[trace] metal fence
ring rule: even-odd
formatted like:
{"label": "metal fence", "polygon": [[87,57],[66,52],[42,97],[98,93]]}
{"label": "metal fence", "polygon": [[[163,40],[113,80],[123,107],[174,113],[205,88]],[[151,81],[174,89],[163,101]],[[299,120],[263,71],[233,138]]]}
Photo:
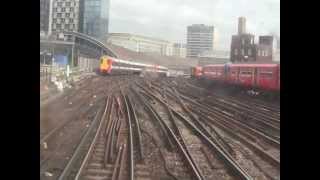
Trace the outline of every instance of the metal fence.
{"label": "metal fence", "polygon": [[[67,67],[66,65],[62,65],[54,64],[52,65],[40,64],[40,81],[46,81],[48,82],[53,80],[54,79],[58,79],[63,80],[68,78],[67,73]],[[97,59],[93,59],[89,58],[79,57],[78,62],[78,66],[69,69],[69,77],[80,75],[83,73],[89,73],[95,71],[99,64],[99,62]]]}

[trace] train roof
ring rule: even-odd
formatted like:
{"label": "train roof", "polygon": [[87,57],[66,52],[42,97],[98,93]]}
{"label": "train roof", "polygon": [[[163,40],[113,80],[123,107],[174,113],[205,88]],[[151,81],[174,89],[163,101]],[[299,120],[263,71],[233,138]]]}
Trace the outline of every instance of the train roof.
{"label": "train roof", "polygon": [[111,59],[111,60],[116,62],[123,63],[131,65],[141,66],[148,67],[156,67],[162,69],[166,69],[166,70],[169,68],[162,66],[155,65],[151,64],[148,64],[137,62],[125,60],[115,58],[111,57],[108,58]]}
{"label": "train roof", "polygon": [[212,64],[203,66],[204,67],[224,67],[226,65],[222,64]]}
{"label": "train roof", "polygon": [[276,67],[280,65],[278,64],[230,64],[227,66],[232,67]]}

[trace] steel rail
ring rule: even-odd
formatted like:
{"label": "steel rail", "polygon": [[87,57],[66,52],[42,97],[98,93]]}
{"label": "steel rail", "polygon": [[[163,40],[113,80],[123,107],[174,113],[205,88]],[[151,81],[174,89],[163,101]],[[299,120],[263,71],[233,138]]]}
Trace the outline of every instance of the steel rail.
{"label": "steel rail", "polygon": [[118,167],[120,163],[120,157],[122,157],[122,154],[124,150],[123,151],[124,147],[123,149],[122,144],[119,148],[119,150],[117,154],[116,160],[114,165],[114,169],[113,170],[111,179],[114,180],[116,180],[118,178],[119,174],[119,167]]}
{"label": "steel rail", "polygon": [[[194,165],[193,161],[190,158],[184,147],[178,139],[172,130],[168,126],[161,118],[152,107],[148,102],[144,101],[143,102],[144,106],[148,108],[145,108],[152,113],[149,113],[152,115],[154,119],[155,119],[159,122],[162,123],[165,129],[165,132],[169,133],[167,138],[172,139],[168,137],[170,135],[178,147],[178,150],[182,153],[184,158],[187,162],[187,163],[190,167],[192,170],[192,172],[198,180],[203,180],[203,177],[199,174],[198,170]],[[139,93],[137,92],[136,92],[137,94]]]}
{"label": "steel rail", "polygon": [[[230,111],[228,107],[222,107],[219,105],[214,106],[210,104],[206,103],[200,103],[204,106],[205,106],[210,109],[217,111],[220,109],[220,113],[221,112],[227,116],[233,116],[231,117],[239,116],[239,118],[234,118],[232,119],[251,128],[256,130],[256,131],[260,132],[266,136],[267,136],[279,142],[280,141],[280,137],[278,135],[280,134],[280,130],[279,127],[276,127],[262,120],[258,120],[254,117],[252,117],[249,119],[242,119],[246,116],[248,116],[248,114],[245,115],[241,112],[237,111],[233,111],[231,110],[232,115],[228,115]],[[268,129],[271,130],[277,134],[277,135],[265,130],[267,130]],[[256,125],[253,124],[248,122],[248,121],[256,123]]]}
{"label": "steel rail", "polygon": [[[177,133],[179,138],[177,139],[181,139],[181,143],[185,149],[190,159],[194,165],[196,169],[198,172],[199,176],[203,179],[205,179],[198,165],[195,161],[191,154],[189,149],[188,146],[187,146],[185,141],[180,130],[179,129],[178,125],[176,123],[175,117],[174,117],[170,108],[166,105],[165,106],[167,111],[169,115],[169,118],[171,122],[173,125],[173,126]],[[165,98],[166,99],[167,97],[164,89],[163,95]]]}
{"label": "steel rail", "polygon": [[156,146],[159,151],[161,157],[163,161],[163,163],[165,170],[168,174],[171,177],[176,180],[178,180],[178,179],[174,174],[170,172],[165,159],[165,156],[161,150],[160,146],[156,141],[154,137],[148,132],[145,130],[141,129],[142,133],[144,133],[151,138],[151,140],[155,146]]}
{"label": "steel rail", "polygon": [[129,168],[130,180],[134,180],[134,166],[133,149],[133,139],[132,124],[131,119],[129,106],[125,96],[122,91],[120,91],[124,102],[125,102],[125,109],[128,123],[129,131],[129,159],[130,157]]}
{"label": "steel rail", "polygon": [[[248,103],[249,104],[245,104],[247,103],[244,103],[239,100],[232,97],[223,97],[224,99],[228,99],[230,101],[234,103],[239,104],[246,107],[250,108],[249,103],[250,104],[254,103],[252,101],[244,100]],[[209,94],[216,97],[217,98],[222,98],[222,95],[221,94],[213,93],[205,89],[201,88],[201,89],[205,91]],[[272,105],[268,106],[264,106],[262,105],[264,109],[269,109],[269,111],[278,111],[279,108],[278,107],[276,108],[272,107]],[[258,107],[258,109],[256,108],[259,112],[260,113],[269,117],[270,115],[271,114],[266,114],[266,112],[260,110],[262,109]],[[187,86],[191,87],[195,87],[191,85],[192,84],[187,83]],[[255,103],[256,106],[254,106],[252,107],[261,106],[261,104],[259,104]],[[279,115],[274,115],[277,116]]]}
{"label": "steel rail", "polygon": [[214,111],[214,110],[200,104],[199,103],[192,100],[184,96],[182,96],[182,99],[184,99],[189,102],[195,105],[195,107],[200,108],[203,110],[205,110],[212,113],[214,116],[219,118],[220,119],[227,119],[227,120],[236,124],[244,129],[248,130],[249,131],[253,134],[264,139],[270,143],[278,148],[280,147],[280,143],[278,141],[271,137],[267,136],[259,131],[256,130],[246,125],[234,120],[228,116],[218,111]]}
{"label": "steel rail", "polygon": [[[78,145],[70,160],[66,166],[63,171],[60,175],[58,179],[60,180],[64,180],[69,174],[72,168],[72,167],[78,158],[79,158],[81,149],[88,140],[89,135],[93,130],[98,121],[98,117],[101,112],[102,109],[99,109],[96,115],[94,120],[89,128],[86,132],[84,136],[82,137],[81,141]],[[108,106],[108,98],[107,99],[106,105],[104,113],[102,117],[105,115],[106,110]],[[103,120],[101,117],[100,123],[98,127],[97,133],[100,127],[101,129],[101,125],[103,121]],[[90,147],[88,153],[91,149],[91,145]],[[97,134],[96,135],[94,138],[96,138]],[[80,169],[81,171],[81,166]]]}
{"label": "steel rail", "polygon": [[[163,123],[160,121],[159,120],[160,117],[152,110],[145,100],[140,94],[140,93],[137,92],[136,89],[132,88],[132,91],[136,94],[138,98],[142,103],[142,104],[146,105],[144,107],[149,114],[150,116],[154,116],[158,123],[162,133],[166,138],[165,139],[167,143],[167,148],[170,152],[171,151],[174,149],[173,141],[172,143],[171,137],[170,139],[168,133],[164,127]],[[146,96],[149,98],[152,98],[148,96]]]}
{"label": "steel rail", "polygon": [[[230,97],[226,97],[216,93],[213,94],[213,93],[205,89],[197,87],[195,87],[192,85],[188,83],[185,84],[188,86],[194,88],[198,88],[207,93],[218,98],[222,98],[227,99],[230,101],[240,105],[245,106],[249,108],[250,108],[249,104],[251,103],[253,102],[251,102],[247,100],[246,100],[248,103],[248,104],[245,104],[246,103],[241,102],[237,99]],[[254,112],[262,114],[265,116],[269,117],[270,115],[271,114],[266,114],[266,112],[261,111],[261,107],[258,111],[260,112],[254,111]],[[275,110],[273,111],[278,111],[278,108],[274,108],[270,106],[265,107],[264,105],[265,110],[267,108],[271,109],[269,111]],[[255,105],[259,105],[261,105],[256,103]],[[255,107],[257,106],[253,106]]]}
{"label": "steel rail", "polygon": [[134,121],[133,120],[134,124],[134,128],[138,137],[137,138],[138,149],[139,157],[139,161],[143,161],[144,160],[143,155],[142,141],[142,137],[139,123],[135,110],[133,106],[129,97],[127,95],[127,99],[129,107],[131,111],[132,116]]}
{"label": "steel rail", "polygon": [[[200,130],[192,123],[188,120],[184,118],[181,114],[175,111],[171,106],[160,99],[151,93],[147,90],[147,94],[148,93],[158,101],[163,104],[166,104],[172,111],[175,115],[181,119],[194,130],[196,131],[198,135],[204,139],[206,143],[214,149],[223,160],[227,163],[231,170],[239,176],[239,178],[243,179],[244,180],[252,180],[254,179],[236,163],[235,160],[232,159],[227,155],[216,145]],[[144,88],[140,86],[143,90]]]}
{"label": "steel rail", "polygon": [[274,121],[269,118],[263,117],[265,116],[256,115],[256,112],[254,112],[247,108],[239,107],[240,106],[236,107],[231,104],[233,103],[227,103],[223,101],[215,102],[209,102],[208,100],[204,100],[204,103],[211,106],[213,105],[218,106],[222,108],[227,109],[230,111],[243,115],[242,111],[246,112],[246,116],[247,116],[253,119],[253,120],[264,124],[264,125],[277,131],[280,131],[280,128],[277,126],[280,126],[280,123]]}
{"label": "steel rail", "polygon": [[[221,144],[218,139],[214,138],[210,132],[204,127],[202,123],[199,122],[198,118],[196,118],[192,112],[186,106],[183,102],[183,100],[181,99],[179,94],[173,86],[173,88],[174,92],[176,93],[176,97],[178,100],[180,104],[184,110],[189,116],[194,123],[199,126],[201,131],[205,133],[204,134],[213,140],[221,149],[223,151],[231,158],[232,158],[231,153],[233,153],[233,149],[223,140],[222,140],[224,144]],[[217,136],[221,139],[222,139],[220,135],[216,132],[214,128],[211,127],[214,131]]]}
{"label": "steel rail", "polygon": [[216,121],[209,117],[204,115],[204,114],[199,111],[198,110],[198,114],[204,119],[208,120],[215,125],[229,134],[233,137],[240,140],[242,142],[249,147],[258,154],[260,154],[262,158],[279,168],[280,166],[280,162],[279,160],[275,158],[267,152],[262,149],[258,146],[250,142],[243,137],[238,134],[230,130],[235,128],[232,126],[233,125],[228,123],[228,126],[227,124]]}
{"label": "steel rail", "polygon": [[103,122],[105,122],[102,120],[104,120],[107,110],[109,106],[109,95],[107,98],[106,106],[103,114],[101,118],[99,126],[92,142],[82,163],[81,164],[81,165],[76,175],[75,180],[78,180],[83,171],[84,168],[87,164],[89,157],[93,150],[95,144],[98,138],[98,136],[101,130]]}

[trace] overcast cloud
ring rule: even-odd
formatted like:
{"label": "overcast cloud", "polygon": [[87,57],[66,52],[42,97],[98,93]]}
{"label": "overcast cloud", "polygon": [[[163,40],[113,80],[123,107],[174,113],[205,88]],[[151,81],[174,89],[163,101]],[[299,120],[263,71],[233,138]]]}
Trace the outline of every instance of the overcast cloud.
{"label": "overcast cloud", "polygon": [[186,30],[188,25],[199,24],[213,25],[216,29],[218,34],[218,40],[216,46],[220,49],[229,49],[232,35],[237,33],[237,21],[239,16],[245,16],[247,19],[247,31],[258,36],[272,33],[280,36],[280,0],[193,0],[110,0],[110,32],[116,32],[131,33],[153,37],[176,42],[186,42]]}

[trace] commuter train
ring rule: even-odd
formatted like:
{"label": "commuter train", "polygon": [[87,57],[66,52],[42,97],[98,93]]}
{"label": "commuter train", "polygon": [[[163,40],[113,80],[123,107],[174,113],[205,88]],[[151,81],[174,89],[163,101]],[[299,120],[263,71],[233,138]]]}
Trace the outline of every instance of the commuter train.
{"label": "commuter train", "polygon": [[270,91],[280,91],[280,64],[216,64],[214,65],[208,65],[201,67],[193,67],[191,73],[192,77],[218,82],[225,84],[231,84],[236,85],[247,88],[255,88]]}
{"label": "commuter train", "polygon": [[102,75],[120,75],[137,74],[139,75],[143,73],[153,73],[157,74],[161,76],[166,76],[168,72],[168,68],[167,68],[163,66],[153,65],[141,63],[130,61],[118,59],[107,56],[102,56],[100,59],[99,73]]}

